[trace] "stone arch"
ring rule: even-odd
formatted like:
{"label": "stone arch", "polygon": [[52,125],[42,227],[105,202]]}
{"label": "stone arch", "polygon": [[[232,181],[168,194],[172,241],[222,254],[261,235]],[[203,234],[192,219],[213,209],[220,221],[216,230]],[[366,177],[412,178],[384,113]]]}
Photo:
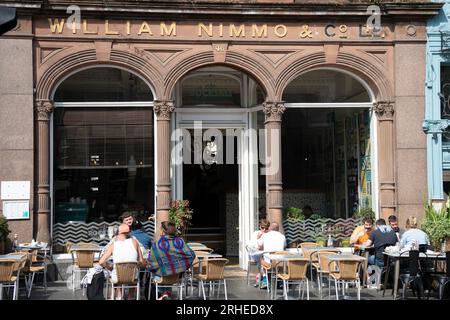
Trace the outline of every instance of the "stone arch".
{"label": "stone arch", "polygon": [[168,73],[164,83],[164,97],[169,100],[171,97],[176,84],[180,79],[191,71],[202,67],[214,65],[224,65],[241,71],[253,77],[256,82],[260,85],[266,95],[266,99],[270,99],[274,97],[275,92],[270,73],[263,65],[253,58],[238,52],[228,51],[224,62],[219,62],[215,61],[213,51],[206,51],[191,55],[183,58],[181,62],[172,67]]}
{"label": "stone arch", "polygon": [[155,100],[162,96],[162,77],[155,67],[143,59],[129,52],[118,50],[111,50],[111,52],[109,60],[98,60],[95,48],[72,52],[72,50],[64,52],[64,56],[53,57],[57,59],[54,63],[49,62],[49,67],[43,73],[39,79],[36,88],[36,100],[51,100],[53,94],[62,80],[75,73],[84,69],[99,66],[107,66],[120,68],[141,77],[149,86]]}
{"label": "stone arch", "polygon": [[392,101],[394,94],[391,82],[387,77],[385,73],[376,66],[367,60],[352,54],[343,52],[339,53],[336,63],[332,63],[326,62],[325,52],[317,52],[301,58],[292,63],[282,71],[276,81],[276,96],[278,100],[282,99],[283,93],[287,86],[295,79],[305,73],[318,69],[325,69],[329,68],[337,71],[341,70],[352,75],[357,79],[363,81],[363,84],[367,85],[373,94],[374,101]]}

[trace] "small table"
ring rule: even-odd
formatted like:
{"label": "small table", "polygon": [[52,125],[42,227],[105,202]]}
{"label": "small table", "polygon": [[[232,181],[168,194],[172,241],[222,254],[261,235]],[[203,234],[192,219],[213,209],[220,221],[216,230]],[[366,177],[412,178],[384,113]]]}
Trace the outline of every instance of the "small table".
{"label": "small table", "polygon": [[[398,252],[394,253],[390,252],[384,252],[384,254],[388,256],[387,265],[387,272],[385,278],[383,289],[383,297],[385,294],[386,288],[390,270],[390,260],[394,260],[395,264],[394,271],[394,284],[393,295],[394,301],[397,296],[399,276],[400,272],[400,260],[403,258],[409,258],[409,252],[402,253]],[[420,251],[419,258],[425,258],[429,257],[445,261],[446,257],[445,253],[429,253],[425,254]]]}

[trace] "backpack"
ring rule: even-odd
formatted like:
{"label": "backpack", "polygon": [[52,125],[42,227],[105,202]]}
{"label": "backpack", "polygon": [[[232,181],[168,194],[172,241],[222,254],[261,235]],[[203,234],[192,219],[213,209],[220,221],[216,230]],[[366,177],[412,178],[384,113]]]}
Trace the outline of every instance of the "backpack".
{"label": "backpack", "polygon": [[99,272],[94,275],[90,284],[87,285],[86,293],[88,301],[89,300],[105,300],[104,293],[104,288],[105,280],[106,280],[103,272]]}

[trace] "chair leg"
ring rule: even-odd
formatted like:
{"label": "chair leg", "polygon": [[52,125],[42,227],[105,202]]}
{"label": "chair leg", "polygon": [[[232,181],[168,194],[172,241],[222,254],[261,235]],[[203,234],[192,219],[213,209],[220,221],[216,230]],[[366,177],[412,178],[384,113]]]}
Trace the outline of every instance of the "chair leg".
{"label": "chair leg", "polygon": [[156,283],[155,286],[155,297],[157,301],[158,299],[158,283]]}
{"label": "chair leg", "polygon": [[310,300],[309,289],[309,282],[307,278],[306,279],[306,288],[307,296],[307,300]]}
{"label": "chair leg", "polygon": [[136,295],[136,300],[140,300],[140,281],[139,276],[137,280]]}
{"label": "chair leg", "polygon": [[339,292],[338,287],[338,282],[335,278],[335,286],[336,300],[339,300],[339,295],[338,290]]}
{"label": "chair leg", "polygon": [[220,296],[220,288],[221,282],[219,279],[218,283],[217,296],[218,300]]}
{"label": "chair leg", "polygon": [[32,279],[29,279],[28,288],[29,286],[28,291],[28,298],[30,298],[32,287],[34,280],[35,273],[34,272],[28,276]]}
{"label": "chair leg", "polygon": [[250,261],[249,259],[247,266],[247,284],[248,286],[250,282],[249,281],[249,277],[250,265]]}
{"label": "chair leg", "polygon": [[201,280],[202,291],[204,300],[206,300],[206,298],[204,286],[203,280]]}
{"label": "chair leg", "polygon": [[360,281],[357,281],[357,290],[358,300],[361,300],[360,293],[361,289],[361,285]]}
{"label": "chair leg", "polygon": [[406,287],[406,282],[403,282],[402,293],[402,299],[405,299]]}
{"label": "chair leg", "polygon": [[75,280],[74,282],[75,272],[73,265],[72,268],[72,274],[71,278],[72,282],[72,287],[74,293],[75,291]]}
{"label": "chair leg", "polygon": [[284,299],[287,300],[288,300],[287,289],[287,281],[283,280],[283,291]]}
{"label": "chair leg", "polygon": [[328,290],[329,288],[328,293],[328,298],[330,301],[331,297],[331,284],[330,277],[328,277]]}
{"label": "chair leg", "polygon": [[17,295],[18,291],[17,293],[18,289],[17,291],[18,285],[18,276],[15,282],[14,280],[13,300],[18,300],[18,293]]}
{"label": "chair leg", "polygon": [[224,288],[225,300],[228,300],[227,294],[226,279],[223,280]]}

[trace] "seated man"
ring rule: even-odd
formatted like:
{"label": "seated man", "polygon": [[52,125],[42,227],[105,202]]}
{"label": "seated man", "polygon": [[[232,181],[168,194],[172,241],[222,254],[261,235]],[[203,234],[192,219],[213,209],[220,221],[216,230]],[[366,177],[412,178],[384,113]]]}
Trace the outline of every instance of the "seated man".
{"label": "seated man", "polygon": [[360,246],[365,244],[369,238],[370,235],[373,230],[373,220],[370,218],[364,218],[363,223],[363,225],[356,227],[352,234],[350,238],[350,244],[354,245],[356,250],[359,250]]}
{"label": "seated man", "polygon": [[384,267],[384,257],[383,253],[385,248],[388,246],[395,246],[398,240],[397,236],[390,226],[387,226],[384,219],[378,219],[376,222],[377,229],[370,234],[369,240],[366,241],[365,245],[368,246],[374,245],[375,254],[369,257],[368,261],[369,265],[376,265],[380,267]]}
{"label": "seated man", "polygon": [[400,228],[399,229],[398,221],[397,217],[393,215],[392,215],[388,217],[388,220],[389,224],[394,231],[395,232],[396,232],[399,242],[404,230]]}
{"label": "seated man", "polygon": [[[277,222],[272,222],[269,227],[269,231],[266,233],[264,233],[258,241],[259,249],[265,252],[269,252],[280,251],[284,250],[286,246],[286,239],[284,235],[279,231],[279,226]],[[271,263],[270,259],[264,255],[261,259],[261,263]],[[267,285],[267,274],[263,279],[262,289]]]}

